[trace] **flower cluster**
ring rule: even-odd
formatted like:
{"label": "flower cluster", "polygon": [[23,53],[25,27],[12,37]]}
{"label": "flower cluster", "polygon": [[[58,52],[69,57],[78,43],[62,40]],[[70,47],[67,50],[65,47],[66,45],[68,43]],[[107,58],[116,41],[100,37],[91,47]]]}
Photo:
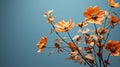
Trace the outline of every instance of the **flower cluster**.
{"label": "flower cluster", "polygon": [[[118,14],[111,11],[112,9],[113,8],[118,9],[120,7],[119,3],[115,3],[115,1],[113,0],[108,0],[108,4],[110,7],[110,11],[102,10],[101,10],[99,6],[95,6],[93,7],[89,6],[84,12],[83,14],[85,18],[85,20],[84,22],[80,22],[76,23],[71,20],[73,19],[68,19],[68,21],[63,20],[56,22],[54,22],[55,18],[55,16],[53,16],[54,11],[52,10],[50,10],[46,12],[44,12],[44,16],[45,16],[48,22],[54,28],[51,31],[51,33],[57,33],[55,34],[59,36],[54,41],[54,45],[52,46],[46,46],[48,38],[45,36],[40,38],[40,40],[37,44],[38,49],[39,48],[38,52],[41,53],[46,48],[53,48],[57,49],[57,51],[55,50],[50,52],[50,54],[53,53],[57,52],[59,53],[64,51],[68,52],[69,58],[68,56],[68,60],[72,60],[81,64],[88,65],[90,67],[108,67],[109,63],[110,65],[109,58],[112,56],[120,56],[120,42],[117,40],[112,41],[112,39],[108,40],[108,39],[110,35],[111,30],[113,30],[114,29],[116,25],[120,24],[120,19],[118,18]],[[75,27],[79,28],[77,34],[75,36],[71,36],[71,34],[69,32]],[[94,26],[94,29],[91,30],[88,28],[87,27],[88,24],[90,24]],[[63,32],[67,34],[69,36],[67,37],[63,37],[59,34]],[[86,45],[82,47],[80,44],[86,44]],[[63,46],[63,41],[64,43],[67,46]]]}

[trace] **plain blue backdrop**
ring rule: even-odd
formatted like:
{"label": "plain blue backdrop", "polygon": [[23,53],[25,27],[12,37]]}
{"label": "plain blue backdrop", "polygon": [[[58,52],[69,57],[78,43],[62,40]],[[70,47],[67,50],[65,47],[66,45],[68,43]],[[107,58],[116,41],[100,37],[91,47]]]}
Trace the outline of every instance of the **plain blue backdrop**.
{"label": "plain blue backdrop", "polygon": [[[43,12],[52,9],[54,9],[54,14],[56,17],[55,21],[59,21],[59,20],[63,19],[67,21],[70,17],[74,22],[84,21],[83,13],[86,9],[89,6],[93,6],[97,5],[100,6],[101,9],[105,10],[109,10],[110,8],[108,5],[107,0],[0,0],[0,67],[84,67],[84,66],[74,62],[66,60],[66,59],[68,56],[66,52],[59,54],[57,54],[57,53],[50,56],[48,56],[48,54],[51,49],[44,49],[46,50],[42,53],[41,54],[37,53],[38,48],[37,50],[36,44],[39,40],[39,38],[45,35],[49,38],[49,41],[47,45],[52,45],[54,40],[57,36],[54,34],[51,35],[49,34],[51,26],[46,22],[46,20],[43,15]],[[114,40],[120,40],[120,26],[117,26],[116,29],[114,29],[110,35],[110,38]],[[120,57],[112,57],[110,60],[111,63],[110,67],[119,67],[120,65]],[[113,9],[113,11],[116,11],[119,15],[120,17],[120,8],[118,9]],[[120,3],[120,0],[114,0],[116,1]],[[93,27],[91,26],[90,26],[91,28]]]}

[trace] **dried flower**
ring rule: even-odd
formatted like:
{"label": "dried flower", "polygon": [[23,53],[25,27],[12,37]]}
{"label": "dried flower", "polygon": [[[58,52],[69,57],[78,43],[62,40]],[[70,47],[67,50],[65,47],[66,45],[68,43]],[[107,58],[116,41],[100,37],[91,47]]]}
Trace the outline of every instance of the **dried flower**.
{"label": "dried flower", "polygon": [[84,27],[87,26],[87,22],[79,22],[76,26],[80,27]]}
{"label": "dried flower", "polygon": [[112,23],[120,23],[120,19],[116,18],[118,17],[112,16],[111,15],[110,19]]}
{"label": "dried flower", "polygon": [[44,12],[44,17],[48,17],[53,15],[53,10],[53,9],[46,12]]}
{"label": "dried flower", "polygon": [[103,35],[107,33],[108,32],[110,31],[104,28],[99,28],[98,30],[98,34],[101,35]]}
{"label": "dried flower", "polygon": [[100,10],[98,6],[94,6],[96,7],[91,8],[93,7],[88,7],[86,11],[84,13],[85,18],[86,22],[98,24],[101,24],[103,22],[100,22],[104,20],[104,15],[106,13],[102,10]]}
{"label": "dried flower", "polygon": [[114,42],[111,40],[110,39],[106,45],[106,50],[110,51],[110,54],[113,56],[119,56],[120,54],[120,42],[118,41],[114,41]]}
{"label": "dried flower", "polygon": [[38,52],[42,52],[46,46],[47,41],[47,37],[43,37],[41,38],[40,39],[40,40],[37,44],[38,49],[39,48]]}
{"label": "dried flower", "polygon": [[71,19],[69,19],[68,22],[66,22],[63,20],[59,22],[58,21],[55,25],[56,27],[56,31],[59,32],[67,32],[73,28],[75,24],[73,23]]}
{"label": "dried flower", "polygon": [[109,24],[111,28],[114,28],[115,25],[113,24],[117,24],[115,23],[120,24],[120,19],[116,18],[118,17],[112,16],[111,15]]}
{"label": "dried flower", "polygon": [[89,32],[90,30],[91,29],[87,28],[84,30],[80,29],[79,28],[78,33],[80,33],[84,34]]}
{"label": "dried flower", "polygon": [[51,10],[47,11],[49,12],[44,12],[44,17],[46,17],[48,22],[48,23],[52,24],[55,18],[54,19],[53,13],[53,9]]}
{"label": "dried flower", "polygon": [[114,0],[108,0],[108,2],[109,6],[113,8],[117,8],[120,7],[119,3],[115,3]]}
{"label": "dried flower", "polygon": [[94,58],[91,53],[90,53],[85,56],[85,57],[90,60],[94,60]]}
{"label": "dried flower", "polygon": [[68,45],[72,51],[72,52],[76,51],[76,47],[74,43],[72,42],[68,42]]}

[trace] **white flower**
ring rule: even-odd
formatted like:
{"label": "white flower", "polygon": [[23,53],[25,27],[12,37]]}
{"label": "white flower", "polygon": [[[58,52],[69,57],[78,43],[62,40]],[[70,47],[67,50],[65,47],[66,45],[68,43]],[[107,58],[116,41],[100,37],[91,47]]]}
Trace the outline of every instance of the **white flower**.
{"label": "white flower", "polygon": [[84,51],[84,48],[83,47],[79,47],[80,52],[81,51]]}
{"label": "white flower", "polygon": [[76,35],[71,39],[75,40],[79,37],[81,36],[77,34],[78,35]]}
{"label": "white flower", "polygon": [[91,35],[91,38],[95,40],[98,40],[98,37],[95,35]]}
{"label": "white flower", "polygon": [[94,58],[90,52],[89,54],[88,54],[85,56],[87,59],[94,60]]}
{"label": "white flower", "polygon": [[52,10],[47,11],[49,12],[44,12],[44,17],[47,17],[52,16],[53,12],[53,8]]}
{"label": "white flower", "polygon": [[94,46],[94,42],[92,42],[91,41],[90,46]]}
{"label": "white flower", "polygon": [[69,56],[74,56],[78,55],[78,52],[76,51],[68,53],[71,55]]}
{"label": "white flower", "polygon": [[81,34],[87,33],[91,30],[88,28],[85,29],[87,30],[83,30],[79,29],[78,32],[79,33],[83,33]]}
{"label": "white flower", "polygon": [[109,12],[107,11],[105,11],[105,14],[107,18],[110,18],[111,16]]}

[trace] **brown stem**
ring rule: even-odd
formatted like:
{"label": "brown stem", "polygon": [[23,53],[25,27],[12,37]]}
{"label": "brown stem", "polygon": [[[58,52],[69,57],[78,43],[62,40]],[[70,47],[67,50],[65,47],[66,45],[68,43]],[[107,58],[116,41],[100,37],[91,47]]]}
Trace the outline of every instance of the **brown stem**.
{"label": "brown stem", "polygon": [[[104,26],[103,25],[104,29],[106,25],[106,22],[108,18],[107,19],[108,16],[105,17]],[[112,6],[109,10],[110,13],[112,9]]]}
{"label": "brown stem", "polygon": [[[101,67],[101,60],[104,66],[105,66],[102,56],[102,52],[101,49],[103,48],[99,48],[99,54],[101,54],[101,57],[97,56],[99,57],[99,63],[100,67]],[[99,38],[98,32],[97,31],[97,27],[95,23],[94,24],[94,25],[96,32],[98,38]],[[100,42],[101,44],[101,40],[98,39],[99,44]]]}
{"label": "brown stem", "polygon": [[81,53],[79,50],[79,48],[77,47],[72,39],[72,38],[69,33],[68,31],[67,33],[71,40],[74,44],[76,46],[76,50],[77,50],[79,54],[86,63],[91,67],[93,67],[87,60]]}

